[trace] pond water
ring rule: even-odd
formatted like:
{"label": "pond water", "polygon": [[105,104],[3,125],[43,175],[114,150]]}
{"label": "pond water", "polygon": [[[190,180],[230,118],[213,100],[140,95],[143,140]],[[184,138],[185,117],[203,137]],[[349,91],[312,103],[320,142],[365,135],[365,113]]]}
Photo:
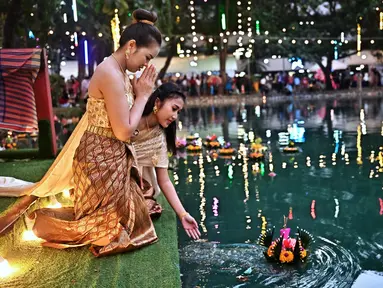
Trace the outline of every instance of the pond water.
{"label": "pond water", "polygon": [[[215,158],[204,148],[201,154],[191,155],[185,152],[179,152],[173,161],[176,188],[186,208],[196,219],[200,226],[202,241],[191,241],[179,226],[179,238],[180,260],[183,287],[350,287],[363,270],[383,271],[383,203],[382,171],[383,158],[379,158],[379,152],[383,147],[383,108],[379,99],[362,102],[358,100],[315,102],[288,102],[274,105],[246,106],[239,103],[235,106],[221,107],[190,108],[181,114],[178,135],[182,137],[198,132],[202,139],[214,133],[218,136],[222,136],[238,150],[234,157]],[[283,215],[289,218],[288,225],[294,232],[297,226],[308,230],[317,241],[311,246],[308,261],[299,265],[288,265],[272,264],[266,261],[262,253],[267,248],[257,245],[257,239],[262,231],[275,225],[277,232],[283,226]],[[290,130],[292,136],[296,138],[300,153],[288,154],[282,153],[278,133],[286,131],[294,122],[298,124]],[[264,161],[258,163],[248,158],[251,139],[261,137],[267,149]],[[245,275],[241,282],[237,277],[241,275]],[[251,273],[244,272],[251,267]]]}

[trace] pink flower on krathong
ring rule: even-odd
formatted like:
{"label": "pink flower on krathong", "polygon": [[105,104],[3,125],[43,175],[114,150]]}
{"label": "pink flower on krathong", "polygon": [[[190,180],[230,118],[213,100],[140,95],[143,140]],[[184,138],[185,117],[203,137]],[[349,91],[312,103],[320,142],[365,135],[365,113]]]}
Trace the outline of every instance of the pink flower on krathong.
{"label": "pink flower on krathong", "polygon": [[286,249],[294,249],[296,243],[296,239],[290,238],[288,239],[284,239],[282,245],[283,243],[283,248]]}

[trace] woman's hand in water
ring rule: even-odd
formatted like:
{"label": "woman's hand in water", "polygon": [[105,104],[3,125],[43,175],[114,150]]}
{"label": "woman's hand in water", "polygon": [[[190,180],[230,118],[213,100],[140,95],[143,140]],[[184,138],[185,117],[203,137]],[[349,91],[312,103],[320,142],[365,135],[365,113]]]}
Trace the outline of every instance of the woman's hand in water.
{"label": "woman's hand in water", "polygon": [[197,240],[200,238],[201,234],[198,228],[198,225],[194,218],[189,214],[188,214],[181,218],[181,222],[185,231],[189,237],[195,239],[193,240]]}
{"label": "woman's hand in water", "polygon": [[155,86],[155,82],[157,77],[157,73],[155,68],[154,65],[149,65],[151,66],[147,66],[142,74],[138,80],[135,76],[132,82],[133,89],[137,99],[144,97],[147,100],[153,92]]}

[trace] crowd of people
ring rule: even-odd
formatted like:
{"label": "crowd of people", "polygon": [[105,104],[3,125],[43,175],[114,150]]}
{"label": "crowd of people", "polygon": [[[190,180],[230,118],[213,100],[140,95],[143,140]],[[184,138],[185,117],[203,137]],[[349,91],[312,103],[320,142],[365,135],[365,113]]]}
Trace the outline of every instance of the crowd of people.
{"label": "crowd of people", "polygon": [[77,106],[83,101],[87,98],[88,88],[89,88],[90,78],[89,76],[85,76],[81,81],[81,84],[80,82],[77,78],[72,75],[71,74],[70,79],[68,79],[63,87],[61,87],[62,93],[61,97],[59,99],[59,106],[62,107],[73,107]]}
{"label": "crowd of people", "polygon": [[[305,93],[326,90],[326,78],[321,69],[317,71],[308,73],[290,72],[281,72],[264,75],[260,80],[260,90],[262,94],[276,93],[287,94],[287,95]],[[377,87],[382,85],[383,81],[381,73],[375,68],[371,67],[369,71],[353,71],[349,68],[344,70],[334,71],[330,74],[331,85],[332,89],[336,90],[341,89],[347,89],[361,87]]]}

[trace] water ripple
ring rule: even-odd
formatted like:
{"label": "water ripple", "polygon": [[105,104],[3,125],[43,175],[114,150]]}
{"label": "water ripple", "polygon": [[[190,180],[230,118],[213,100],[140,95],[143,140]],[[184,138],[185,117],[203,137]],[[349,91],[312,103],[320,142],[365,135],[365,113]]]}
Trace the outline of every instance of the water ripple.
{"label": "water ripple", "polygon": [[[262,253],[265,248],[252,244],[234,244],[204,243],[200,242],[191,244],[184,247],[180,252],[181,257],[184,262],[195,267],[194,272],[190,277],[194,277],[196,281],[210,283],[209,287],[229,287],[226,285],[239,285],[235,277],[242,274],[247,268],[252,267],[253,273],[248,276],[249,280],[245,286],[252,287],[281,287],[350,287],[361,270],[356,256],[346,249],[339,245],[323,237],[317,237],[316,244],[308,262],[300,265],[283,266],[276,264],[270,264],[264,258]],[[205,274],[207,266],[210,273]]]}

